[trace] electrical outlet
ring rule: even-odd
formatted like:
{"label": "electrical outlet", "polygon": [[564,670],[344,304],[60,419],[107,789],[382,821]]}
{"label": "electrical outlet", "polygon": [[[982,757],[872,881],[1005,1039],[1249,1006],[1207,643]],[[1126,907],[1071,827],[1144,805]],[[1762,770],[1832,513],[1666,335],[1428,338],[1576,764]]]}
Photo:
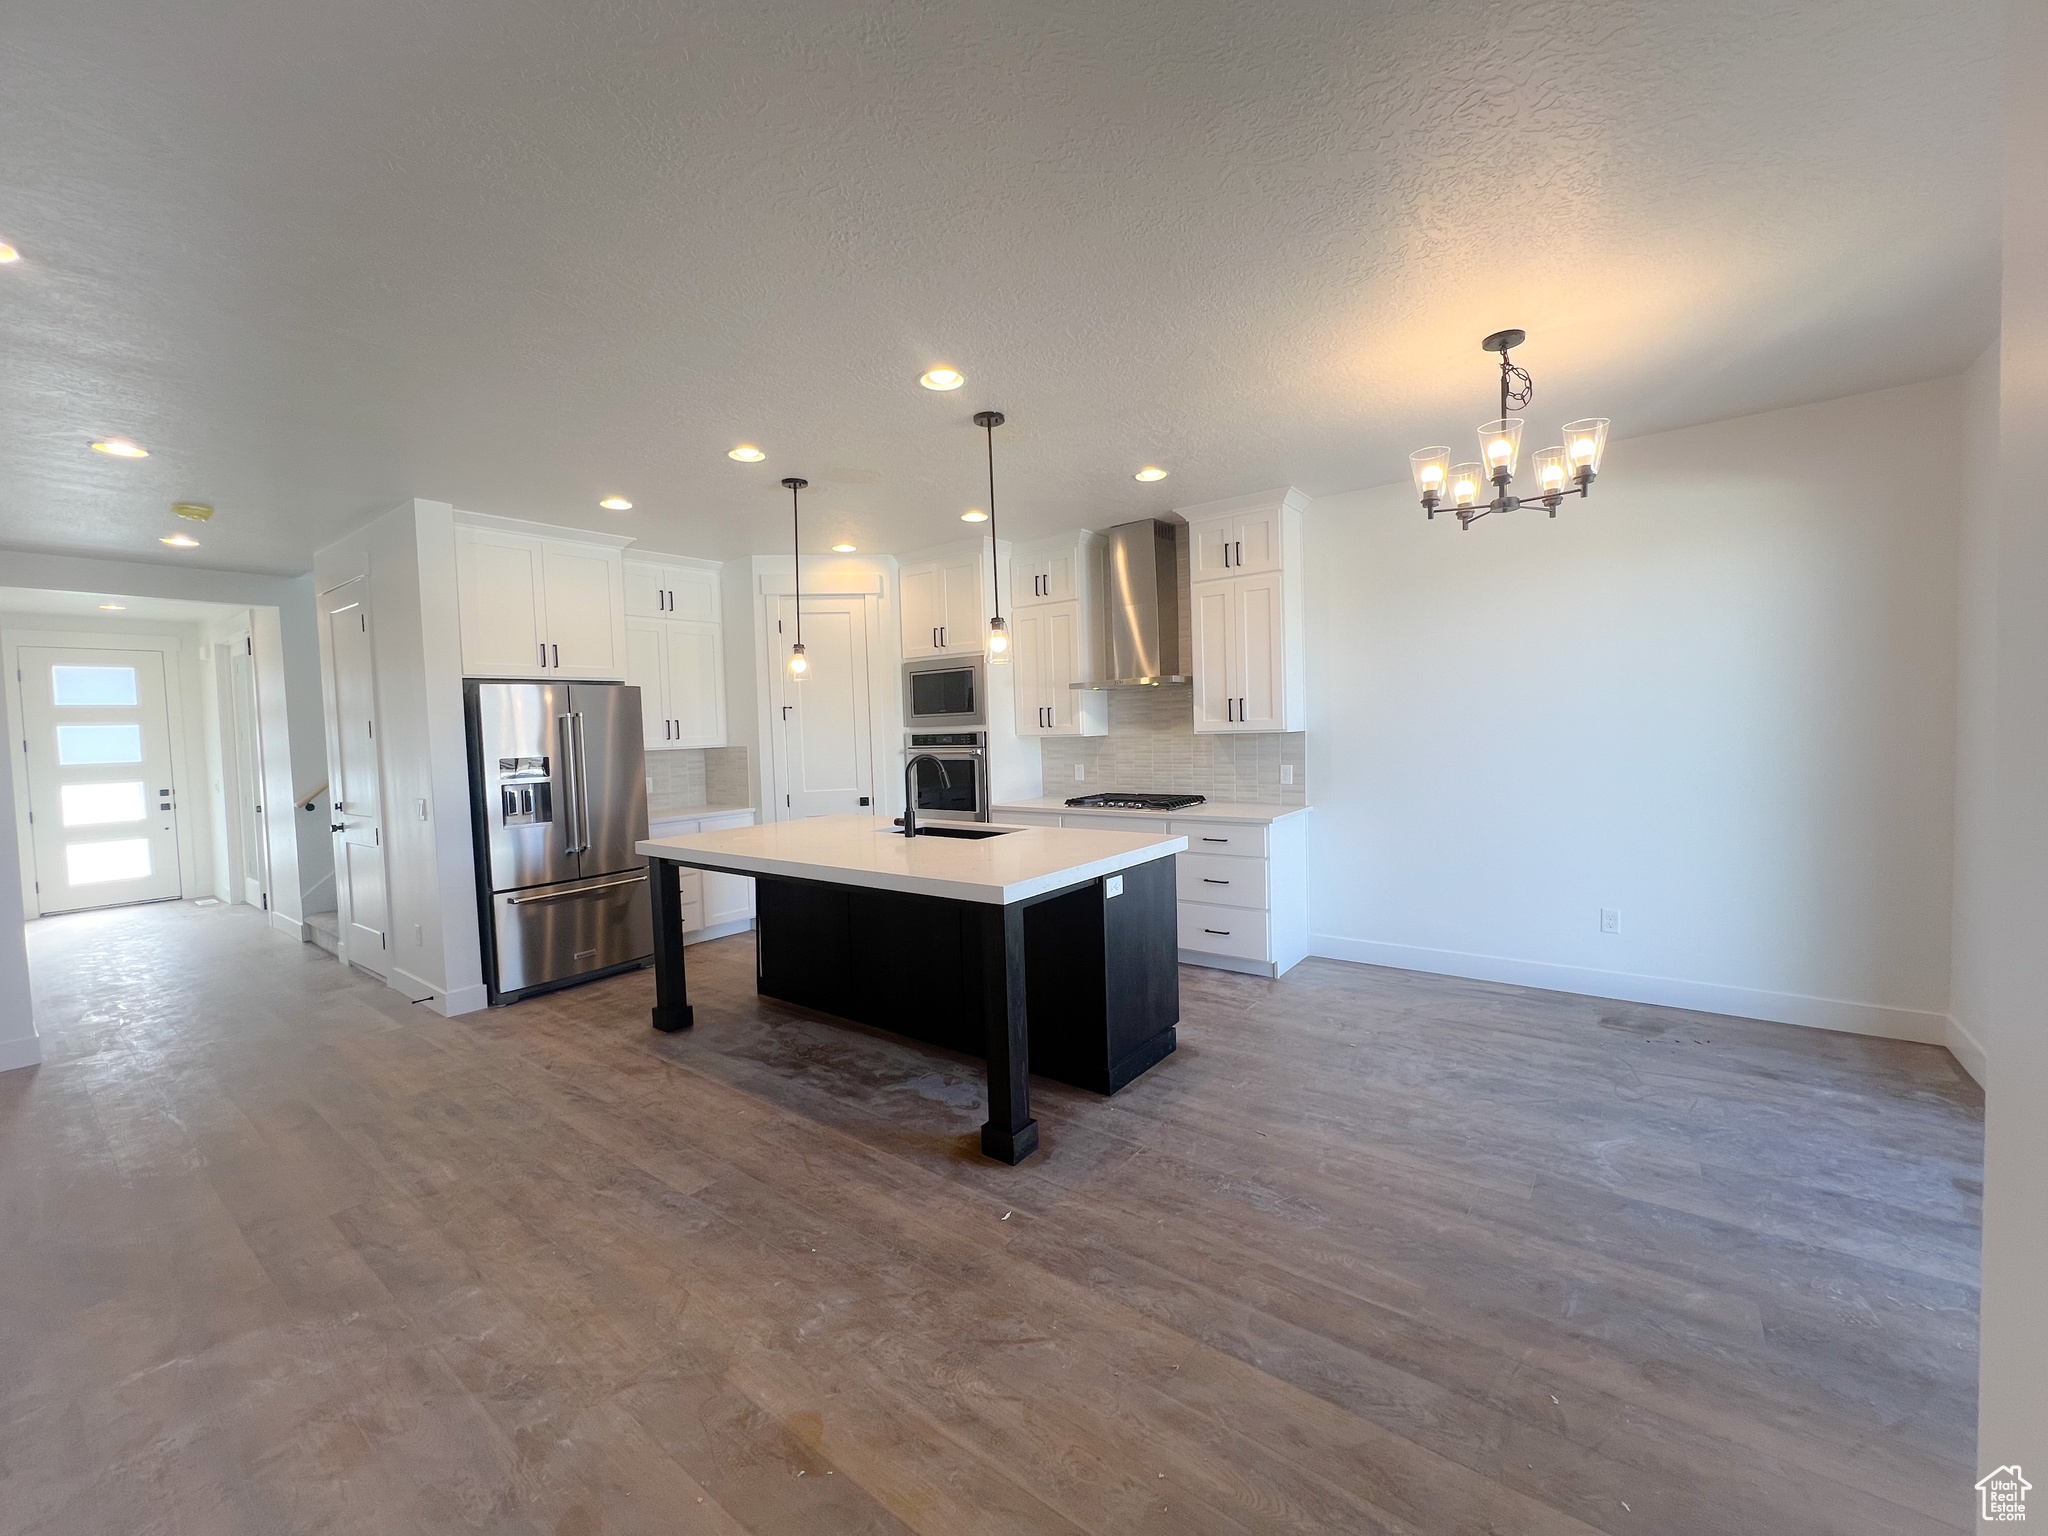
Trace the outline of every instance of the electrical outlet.
{"label": "electrical outlet", "polygon": [[1600,931],[1605,934],[1618,935],[1621,931],[1621,916],[1619,909],[1603,908],[1599,911]]}
{"label": "electrical outlet", "polygon": [[1293,764],[1281,764],[1280,769],[1280,784],[1290,786],[1295,782],[1295,770]]}
{"label": "electrical outlet", "polygon": [[1075,780],[1080,781],[1085,780],[1086,774],[1085,765],[1078,762],[1073,765],[1074,769],[1073,775]]}

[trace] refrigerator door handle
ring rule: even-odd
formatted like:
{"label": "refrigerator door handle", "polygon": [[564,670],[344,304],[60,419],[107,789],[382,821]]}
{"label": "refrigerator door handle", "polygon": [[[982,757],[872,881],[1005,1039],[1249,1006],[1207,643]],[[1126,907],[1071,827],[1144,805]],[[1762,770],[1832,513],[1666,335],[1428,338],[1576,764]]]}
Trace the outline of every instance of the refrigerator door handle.
{"label": "refrigerator door handle", "polygon": [[649,876],[643,872],[634,875],[598,884],[580,885],[572,889],[508,897],[506,901],[508,906],[517,906],[589,896],[646,882]]}
{"label": "refrigerator door handle", "polygon": [[575,713],[563,713],[557,717],[560,748],[565,847],[565,853],[576,854],[582,851],[584,805],[581,794],[581,766]]}
{"label": "refrigerator door handle", "polygon": [[591,823],[588,792],[588,776],[585,750],[584,717],[580,709],[570,713],[574,740],[575,778],[574,791],[577,804],[577,833],[578,845],[575,851],[580,854],[588,852],[590,847]]}

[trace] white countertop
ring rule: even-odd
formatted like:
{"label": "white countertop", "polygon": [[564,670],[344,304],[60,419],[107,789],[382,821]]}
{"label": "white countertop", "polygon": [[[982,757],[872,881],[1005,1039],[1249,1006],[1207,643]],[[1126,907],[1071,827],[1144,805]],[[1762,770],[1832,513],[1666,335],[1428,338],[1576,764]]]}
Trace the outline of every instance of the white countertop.
{"label": "white countertop", "polygon": [[975,840],[938,837],[903,838],[889,817],[841,815],[765,823],[743,828],[651,839],[637,844],[639,855],[736,873],[789,877],[1002,906],[1184,851],[1186,838],[1143,833],[1026,826],[1001,836]]}
{"label": "white countertop", "polygon": [[744,805],[706,805],[667,811],[650,815],[650,827],[681,821],[695,821],[738,814],[750,814],[756,811],[756,807]]}
{"label": "white countertop", "polygon": [[1211,801],[1199,805],[1171,811],[1158,811],[1105,807],[1070,807],[1062,797],[1042,797],[993,805],[991,814],[998,817],[1008,812],[1055,813],[1064,816],[1091,816],[1145,817],[1164,822],[1170,820],[1223,821],[1267,825],[1309,811],[1307,806],[1289,807],[1265,804],[1219,802]]}

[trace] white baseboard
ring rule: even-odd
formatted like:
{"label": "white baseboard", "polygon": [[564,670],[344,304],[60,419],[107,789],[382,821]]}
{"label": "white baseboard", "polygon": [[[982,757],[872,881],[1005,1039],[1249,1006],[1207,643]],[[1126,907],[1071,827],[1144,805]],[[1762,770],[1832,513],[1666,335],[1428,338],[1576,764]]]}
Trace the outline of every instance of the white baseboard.
{"label": "white baseboard", "polygon": [[401,968],[393,967],[386,985],[403,992],[410,999],[418,999],[418,1005],[444,1017],[450,1017],[483,1009],[488,1005],[488,989],[481,983],[461,986],[450,992]]}
{"label": "white baseboard", "polygon": [[0,1073],[38,1065],[42,1059],[39,1036],[32,1034],[25,1037],[0,1042]]}
{"label": "white baseboard", "polygon": [[754,927],[753,919],[744,919],[735,922],[713,926],[704,929],[687,932],[684,936],[685,947],[748,931]]}
{"label": "white baseboard", "polygon": [[1944,1043],[1965,1072],[1981,1087],[1985,1084],[1988,1070],[1987,1055],[1983,1047],[1958,1018],[1950,1016],[1945,1019],[1947,1034]]}
{"label": "white baseboard", "polygon": [[267,914],[270,925],[300,942],[309,942],[310,932],[306,924],[275,909],[271,909]]}
{"label": "white baseboard", "polygon": [[1942,1013],[1845,1000],[1727,986],[1710,983],[1324,935],[1312,935],[1310,953],[1334,959],[1546,989],[1847,1032],[1918,1043],[1951,1046],[1952,1021]]}

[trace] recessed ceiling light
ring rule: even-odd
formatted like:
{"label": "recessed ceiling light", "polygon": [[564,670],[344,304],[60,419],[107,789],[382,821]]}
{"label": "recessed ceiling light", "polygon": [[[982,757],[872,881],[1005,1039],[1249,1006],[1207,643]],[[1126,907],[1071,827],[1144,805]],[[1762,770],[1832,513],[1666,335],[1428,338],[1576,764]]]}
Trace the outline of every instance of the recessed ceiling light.
{"label": "recessed ceiling light", "polygon": [[839,553],[851,553],[856,552],[856,546],[849,543],[841,543],[832,546],[833,551]]}
{"label": "recessed ceiling light", "polygon": [[979,509],[969,509],[961,514],[961,521],[976,523],[988,521],[988,513]]}
{"label": "recessed ceiling light", "polygon": [[951,391],[964,385],[964,375],[954,369],[941,367],[932,369],[922,375],[919,382],[926,388],[937,391]]}
{"label": "recessed ceiling light", "polygon": [[623,497],[611,496],[601,500],[598,504],[601,508],[610,511],[620,512],[631,510],[633,505],[631,501]]}
{"label": "recessed ceiling light", "polygon": [[1137,481],[1151,483],[1167,478],[1168,471],[1154,466],[1146,466],[1136,473],[1134,477]]}
{"label": "recessed ceiling light", "polygon": [[21,258],[19,251],[10,244],[0,243],[0,265],[18,263]]}
{"label": "recessed ceiling light", "polygon": [[126,611],[126,605],[115,603],[104,603],[99,605],[100,609],[104,611]]}
{"label": "recessed ceiling light", "polygon": [[115,457],[137,459],[148,457],[148,450],[130,440],[118,437],[95,441],[90,445],[94,450]]}
{"label": "recessed ceiling light", "polygon": [[184,533],[177,533],[160,538],[160,542],[168,546],[183,549],[199,547],[199,541]]}
{"label": "recessed ceiling light", "polygon": [[729,451],[728,457],[737,461],[750,463],[763,461],[766,456],[763,451],[750,445],[740,445]]}

